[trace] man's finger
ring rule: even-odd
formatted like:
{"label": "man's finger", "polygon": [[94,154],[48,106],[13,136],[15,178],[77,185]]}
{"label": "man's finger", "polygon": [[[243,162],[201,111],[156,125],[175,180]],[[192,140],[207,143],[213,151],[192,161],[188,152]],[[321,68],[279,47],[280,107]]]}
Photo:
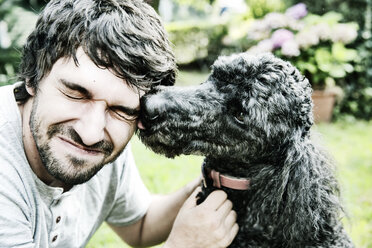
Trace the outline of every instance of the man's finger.
{"label": "man's finger", "polygon": [[206,208],[211,210],[214,211],[220,208],[221,205],[226,201],[227,197],[227,195],[224,191],[220,190],[216,190],[211,193],[201,205]]}
{"label": "man's finger", "polygon": [[216,211],[218,215],[221,219],[225,219],[227,215],[231,212],[233,206],[231,202],[232,201],[230,201],[226,199],[220,206]]}
{"label": "man's finger", "polygon": [[230,245],[236,236],[239,230],[239,226],[235,223],[231,229],[228,235],[225,236],[225,237],[220,243],[222,247],[226,247]]}
{"label": "man's finger", "polygon": [[196,206],[196,197],[199,192],[201,192],[201,187],[199,187],[201,186],[197,187],[185,202],[183,206],[185,208],[192,208]]}
{"label": "man's finger", "polygon": [[230,228],[236,223],[237,216],[236,212],[232,210],[232,212],[231,210],[225,220],[225,224],[224,222],[225,227],[229,229]]}

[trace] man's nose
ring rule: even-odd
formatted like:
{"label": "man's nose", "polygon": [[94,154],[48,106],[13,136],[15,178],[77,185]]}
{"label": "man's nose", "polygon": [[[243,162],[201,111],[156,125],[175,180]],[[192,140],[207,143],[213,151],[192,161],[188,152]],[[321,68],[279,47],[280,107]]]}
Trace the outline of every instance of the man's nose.
{"label": "man's nose", "polygon": [[92,102],[85,106],[84,110],[78,121],[75,126],[75,130],[79,135],[85,145],[91,146],[103,140],[105,135],[106,119],[106,104],[103,102]]}

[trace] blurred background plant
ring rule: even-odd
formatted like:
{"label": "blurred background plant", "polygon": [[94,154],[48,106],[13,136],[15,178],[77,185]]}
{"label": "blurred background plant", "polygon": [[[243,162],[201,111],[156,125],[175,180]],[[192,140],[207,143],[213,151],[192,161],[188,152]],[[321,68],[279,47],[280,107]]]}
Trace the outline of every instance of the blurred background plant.
{"label": "blurred background plant", "polygon": [[265,15],[263,19],[258,19],[254,21],[248,30],[248,39],[257,44],[248,49],[248,53],[254,53],[271,52],[278,56],[290,61],[294,65],[308,78],[314,89],[325,89],[335,86],[335,79],[343,78],[349,73],[354,72],[354,64],[359,58],[356,49],[350,48],[346,48],[345,45],[352,43],[357,37],[358,24],[354,23],[339,23],[343,18],[341,14],[334,12],[328,12],[321,16],[313,14],[308,14],[306,4],[300,3],[289,8],[283,13],[273,12]]}
{"label": "blurred background plant", "polygon": [[35,24],[37,19],[37,14],[40,9],[45,3],[44,1],[28,0],[29,1],[21,0],[0,0],[0,86],[11,83],[16,82],[16,74],[18,69],[18,65],[20,61],[21,51],[23,45],[28,35],[31,31]]}

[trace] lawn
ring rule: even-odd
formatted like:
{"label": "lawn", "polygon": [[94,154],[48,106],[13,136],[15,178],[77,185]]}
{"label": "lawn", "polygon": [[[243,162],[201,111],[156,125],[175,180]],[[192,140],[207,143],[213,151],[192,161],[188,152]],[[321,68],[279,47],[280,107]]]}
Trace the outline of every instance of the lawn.
{"label": "lawn", "polygon": [[[348,213],[348,218],[344,220],[345,227],[358,248],[372,248],[372,122],[354,121],[356,122],[340,122],[329,124],[320,124],[315,126],[313,130],[321,134],[316,138],[321,141],[335,159],[338,168],[337,175],[341,184],[341,191],[346,209]],[[181,156],[174,159],[168,159],[153,153],[141,144],[137,137],[132,138],[132,148],[135,158],[143,179],[151,192],[158,193],[164,193],[171,192],[181,187],[187,182],[199,175],[202,157],[190,156]],[[91,248],[105,248],[130,247],[123,244],[117,236],[111,230],[106,224],[103,224],[86,247]],[[207,73],[190,73],[181,71],[179,75],[179,80],[177,84],[182,85],[200,83],[207,78]]]}
{"label": "lawn", "polygon": [[326,146],[337,162],[338,168],[338,177],[341,184],[341,188],[344,201],[349,217],[345,222],[348,231],[357,247],[364,248],[372,248],[372,122],[357,122],[349,124],[339,123],[318,126],[319,132],[322,133]]}

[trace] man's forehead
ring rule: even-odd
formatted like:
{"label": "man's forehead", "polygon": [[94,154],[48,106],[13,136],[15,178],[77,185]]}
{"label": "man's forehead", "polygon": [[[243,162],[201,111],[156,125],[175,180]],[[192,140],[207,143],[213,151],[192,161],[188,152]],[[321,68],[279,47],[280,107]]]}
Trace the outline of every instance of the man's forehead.
{"label": "man's forehead", "polygon": [[114,102],[115,104],[124,103],[129,107],[135,107],[139,105],[139,98],[145,93],[136,87],[131,85],[124,79],[117,77],[113,72],[107,69],[96,66],[85,53],[80,49],[77,54],[78,61],[77,65],[72,58],[61,58],[55,63],[50,74],[50,76],[54,77],[54,80],[60,83],[67,82],[82,87],[91,93],[93,97],[108,100]]}

